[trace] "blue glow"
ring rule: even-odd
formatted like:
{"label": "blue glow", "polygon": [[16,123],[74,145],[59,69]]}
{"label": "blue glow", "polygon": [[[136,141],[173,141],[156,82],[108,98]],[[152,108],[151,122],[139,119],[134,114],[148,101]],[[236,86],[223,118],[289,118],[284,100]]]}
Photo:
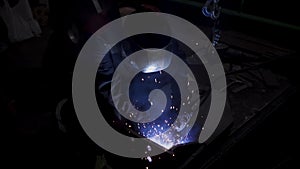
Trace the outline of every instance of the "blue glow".
{"label": "blue glow", "polygon": [[142,111],[146,111],[152,106],[158,106],[156,105],[152,105],[148,98],[149,94],[152,90],[158,89],[163,91],[167,99],[167,103],[160,117],[155,120],[151,122],[145,123],[135,123],[131,125],[132,129],[138,132],[141,136],[145,137],[154,142],[167,149],[169,149],[175,145],[184,143],[191,142],[191,139],[189,139],[185,136],[181,136],[180,131],[186,126],[187,122],[182,119],[175,121],[178,116],[181,106],[181,96],[179,87],[174,78],[166,72],[162,71],[158,71],[160,72],[146,73],[140,72],[132,79],[129,90],[130,96],[130,100],[137,110]]}

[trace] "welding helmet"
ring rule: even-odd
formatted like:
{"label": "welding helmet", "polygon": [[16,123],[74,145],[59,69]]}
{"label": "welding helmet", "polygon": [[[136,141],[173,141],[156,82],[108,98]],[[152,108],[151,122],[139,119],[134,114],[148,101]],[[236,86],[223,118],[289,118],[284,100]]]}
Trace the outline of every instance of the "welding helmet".
{"label": "welding helmet", "polygon": [[[170,64],[172,59],[171,55],[166,55],[165,49],[171,52],[174,50],[174,46],[172,45],[173,39],[170,37],[160,34],[144,33],[146,34],[141,34],[130,37],[122,46],[123,52],[124,50],[125,55],[129,56],[131,54],[136,51],[143,50],[145,55],[141,56],[141,60],[138,59],[130,63],[135,67],[140,70],[141,70],[145,73],[157,72],[166,69]],[[157,19],[158,25],[153,25],[153,29],[159,26],[163,32],[161,33],[166,33],[170,34],[171,30],[170,25],[169,27],[168,21],[161,17],[157,13]],[[126,34],[128,30],[133,30],[140,26],[139,23],[134,23],[131,21],[127,20],[125,15],[122,26],[125,34]],[[141,11],[138,10],[132,13],[137,13]],[[146,10],[141,10],[144,11]]]}

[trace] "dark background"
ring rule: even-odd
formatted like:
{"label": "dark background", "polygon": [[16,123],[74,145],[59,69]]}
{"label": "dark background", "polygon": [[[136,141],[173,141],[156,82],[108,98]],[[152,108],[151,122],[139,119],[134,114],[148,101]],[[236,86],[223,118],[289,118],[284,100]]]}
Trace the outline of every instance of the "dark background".
{"label": "dark background", "polygon": [[[177,150],[176,158],[171,158],[166,155],[165,160],[157,160],[151,164],[138,161],[132,168],[144,168],[149,165],[149,168],[176,168],[184,164],[186,168],[259,168],[274,169],[297,168],[298,162],[295,155],[299,147],[297,143],[298,91],[299,35],[300,27],[297,1],[221,0],[220,4],[223,11],[220,17],[220,27],[222,31],[221,42],[238,52],[218,51],[225,64],[242,65],[249,63],[260,63],[266,60],[271,62],[251,69],[251,71],[270,70],[271,74],[267,73],[263,80],[266,84],[263,89],[269,92],[254,94],[260,88],[255,85],[237,93],[228,91],[232,101],[231,108],[234,113],[233,127],[237,132],[231,135],[226,133],[202,151],[189,158],[199,146],[187,146]],[[70,98],[72,69],[78,53],[89,36],[103,24],[117,17],[116,9],[107,10],[104,17],[96,14],[91,4],[80,0],[70,1],[49,0],[49,6],[42,4],[37,0],[29,0],[32,10],[42,6],[44,10],[42,14],[34,13],[34,17],[38,20],[43,32],[39,37],[34,37],[20,42],[10,43],[7,37],[7,29],[1,19],[1,41],[8,47],[0,52],[0,110],[3,127],[2,139],[4,142],[2,151],[7,168],[94,168],[96,158],[106,153],[107,163],[114,168],[127,168],[132,164],[131,160],[121,158],[108,154],[94,145],[76,123],[76,117],[72,115],[66,115],[64,123],[71,126],[68,133],[64,133],[59,130],[55,110],[58,102],[65,98]],[[108,6],[133,4],[137,5],[143,3],[157,6],[161,11],[178,15],[190,21],[211,37],[212,20],[204,17],[201,12],[201,6],[205,1],[162,0],[150,1],[124,1],[107,1]],[[67,33],[73,25],[78,26],[80,41],[76,43],[71,42]],[[282,83],[273,86],[267,84],[276,79],[284,79]],[[259,111],[252,116],[251,111],[257,104]],[[251,108],[243,107],[242,103],[249,104]],[[274,95],[278,91],[282,91],[282,95]],[[41,14],[48,19],[41,20]],[[10,1],[12,6],[18,1]],[[100,21],[101,16],[106,19]],[[252,80],[254,84],[259,82]]]}

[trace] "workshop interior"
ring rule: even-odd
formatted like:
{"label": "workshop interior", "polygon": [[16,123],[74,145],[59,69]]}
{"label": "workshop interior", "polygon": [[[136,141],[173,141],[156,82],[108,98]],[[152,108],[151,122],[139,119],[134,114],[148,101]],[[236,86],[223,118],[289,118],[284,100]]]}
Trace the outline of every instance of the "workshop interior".
{"label": "workshop interior", "polygon": [[[0,0],[0,68],[1,72],[0,95],[0,110],[3,127],[2,144],[3,167],[12,169],[23,168],[53,169],[58,168],[87,169],[158,169],[162,168],[191,169],[250,168],[277,169],[295,168],[300,164],[296,161],[297,147],[298,94],[300,21],[297,14],[298,6],[297,1],[247,0]],[[174,15],[188,21],[202,31],[208,41],[207,49],[217,52],[220,64],[224,71],[226,86],[217,90],[222,93],[226,92],[226,98],[221,118],[212,135],[202,143],[198,142],[202,132],[207,129],[205,124],[210,112],[213,90],[212,83],[223,77],[215,75],[212,81],[204,61],[183,41],[161,34],[139,34],[126,38],[115,44],[104,55],[95,74],[94,93],[100,112],[109,125],[120,134],[135,138],[145,138],[158,147],[146,146],[145,154],[157,148],[165,151],[161,154],[139,158],[124,157],[109,151],[98,145],[83,128],[74,103],[74,82],[74,69],[78,57],[89,40],[101,29],[117,19],[124,18],[124,24],[119,26],[138,28],[140,24],[126,21],[126,17],[138,14],[155,12]],[[143,119],[142,115],[132,109],[155,116],[151,122],[136,122],[135,119]],[[144,50],[158,56],[153,59],[141,52],[135,61],[128,61],[136,52]],[[175,29],[168,25],[168,21],[158,17],[159,28],[166,30]],[[184,66],[172,67],[174,61],[186,64],[187,71]],[[100,140],[105,138],[107,133],[98,132]],[[187,80],[185,85],[178,84],[178,79]],[[164,50],[169,52],[155,53],[152,49]],[[128,101],[124,100],[123,93],[129,93]],[[120,113],[121,110],[129,112],[128,117]],[[202,40],[195,37],[196,46]],[[170,53],[175,54],[179,59],[175,59]],[[130,73],[138,68],[137,74]],[[182,89],[187,90],[187,94],[183,94]],[[128,146],[119,142],[120,146]],[[102,51],[89,51],[97,53]]]}

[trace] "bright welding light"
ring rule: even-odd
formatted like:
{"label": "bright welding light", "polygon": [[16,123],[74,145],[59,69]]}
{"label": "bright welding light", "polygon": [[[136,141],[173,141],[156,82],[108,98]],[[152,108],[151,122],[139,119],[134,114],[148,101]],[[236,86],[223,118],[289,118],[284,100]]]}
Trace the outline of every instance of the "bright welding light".
{"label": "bright welding light", "polygon": [[135,66],[133,67],[140,68],[141,68],[143,73],[151,73],[160,71],[165,69],[168,68],[171,62],[173,54],[167,53],[166,53],[164,49],[143,49],[142,54],[142,56],[134,60],[131,64]]}
{"label": "bright welding light", "polygon": [[173,142],[164,142],[166,141],[160,138],[159,138],[155,137],[157,138],[153,137],[151,138],[147,138],[150,140],[166,149],[171,149],[174,145],[175,147],[175,143]]}
{"label": "bright welding light", "polygon": [[164,69],[164,68],[159,67],[155,65],[150,65],[144,69],[143,72],[144,73],[151,73],[160,71]]}
{"label": "bright welding light", "polygon": [[173,133],[168,134],[166,133],[162,133],[160,136],[148,137],[148,139],[161,146],[166,149],[170,149],[175,146],[180,144],[189,143],[187,142],[191,142],[193,141],[186,138],[174,139],[175,137],[175,133],[171,132]]}

